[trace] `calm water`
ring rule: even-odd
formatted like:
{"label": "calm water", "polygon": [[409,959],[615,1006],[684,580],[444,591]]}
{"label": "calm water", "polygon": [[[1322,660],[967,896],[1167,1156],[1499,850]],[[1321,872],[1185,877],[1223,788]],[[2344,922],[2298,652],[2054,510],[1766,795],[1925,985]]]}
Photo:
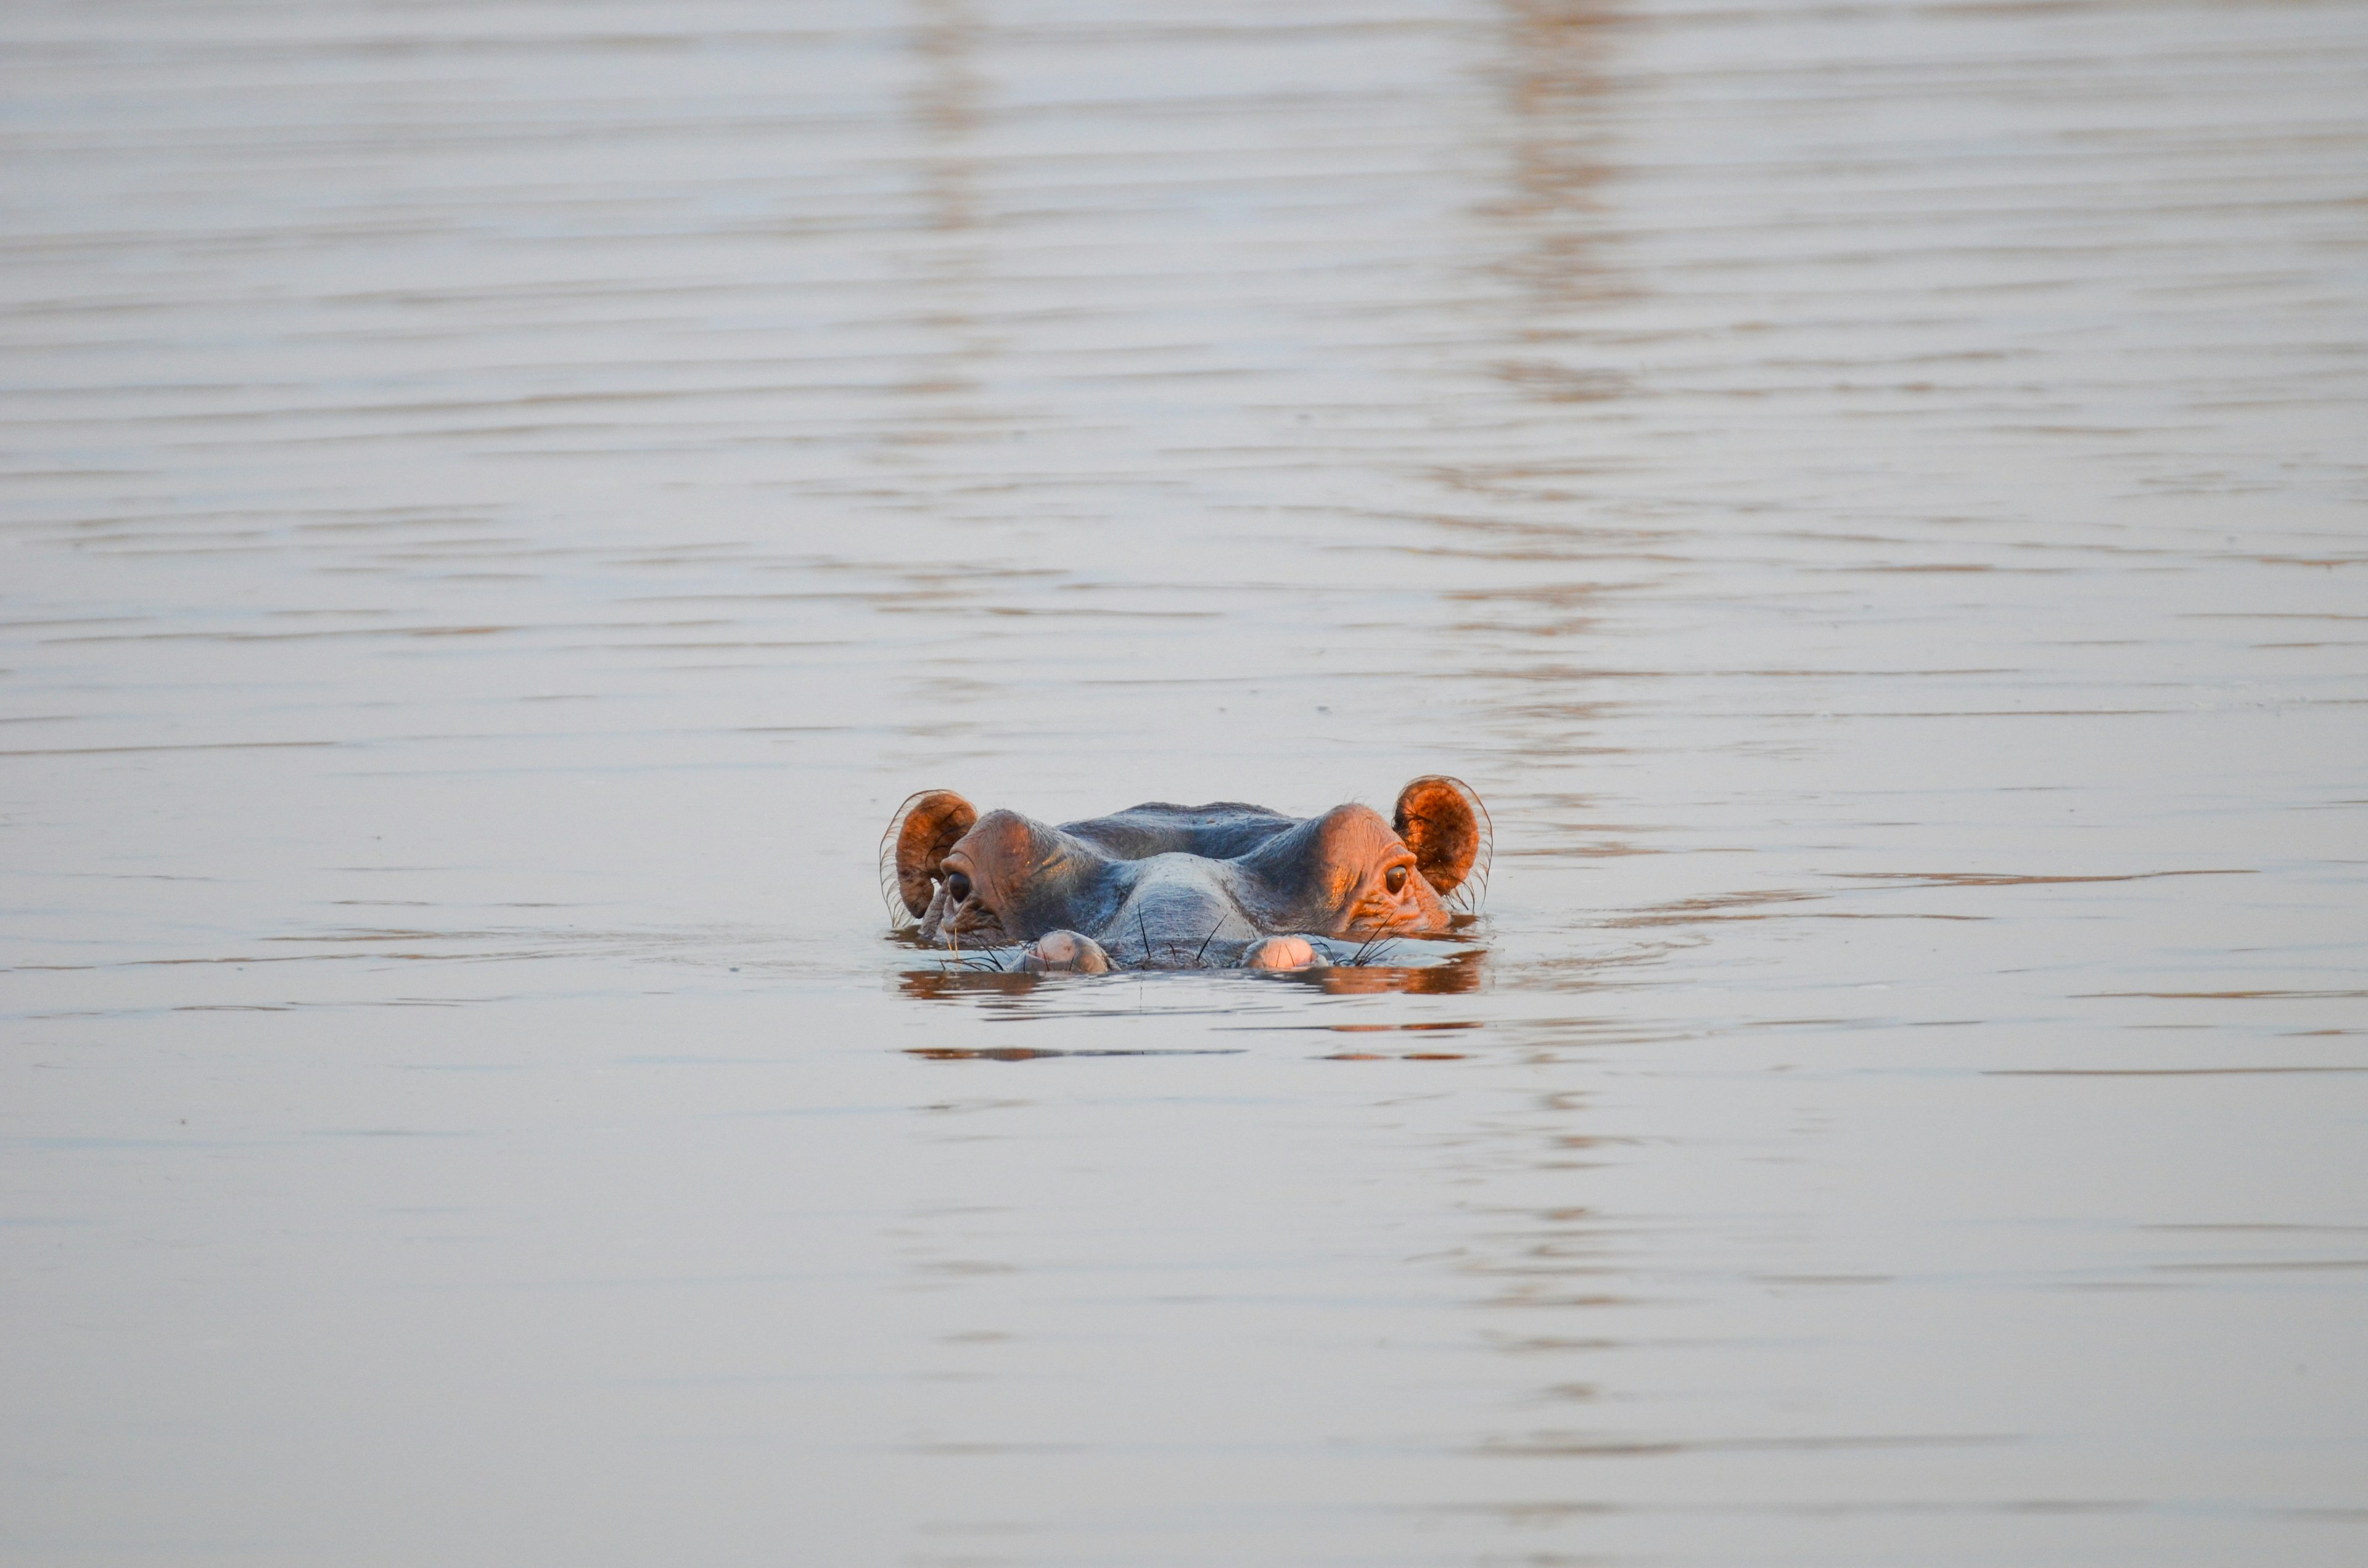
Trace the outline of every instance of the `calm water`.
{"label": "calm water", "polygon": [[[12,1562],[1176,1564],[2359,1562],[2368,1540],[2368,9],[2355,4],[15,4],[0,40],[0,1554]],[[1420,974],[973,980],[885,932],[872,855],[895,802],[928,785],[1057,820],[1160,797],[1318,810],[1437,769],[1469,778],[1496,813],[1495,887],[1465,956]]]}

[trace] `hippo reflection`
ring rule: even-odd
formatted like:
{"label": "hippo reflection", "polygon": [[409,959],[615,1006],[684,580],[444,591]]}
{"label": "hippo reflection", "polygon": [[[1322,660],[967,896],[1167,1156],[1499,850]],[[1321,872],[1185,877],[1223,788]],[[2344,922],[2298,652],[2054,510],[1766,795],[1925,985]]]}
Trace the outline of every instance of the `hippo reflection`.
{"label": "hippo reflection", "polygon": [[925,790],[904,802],[883,839],[881,868],[893,909],[919,920],[922,939],[960,949],[1025,945],[1021,968],[1100,973],[1115,968],[1244,967],[1281,971],[1345,959],[1382,938],[1442,937],[1452,926],[1447,900],[1469,908],[1486,873],[1491,826],[1475,793],[1459,780],[1437,775],[1415,778],[1399,794],[1392,819],[1353,803],[1304,820],[1238,801],[1189,807],[1159,802],[1053,827],[1006,809],[981,813],[951,790]]}

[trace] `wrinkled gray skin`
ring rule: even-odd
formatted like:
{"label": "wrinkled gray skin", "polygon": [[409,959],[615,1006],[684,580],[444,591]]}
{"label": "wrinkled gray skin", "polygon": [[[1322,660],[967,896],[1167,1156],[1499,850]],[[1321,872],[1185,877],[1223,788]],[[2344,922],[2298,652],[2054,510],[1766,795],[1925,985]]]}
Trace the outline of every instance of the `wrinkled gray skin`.
{"label": "wrinkled gray skin", "polygon": [[980,815],[951,791],[926,791],[905,803],[882,847],[901,906],[919,918],[923,940],[961,949],[1023,945],[1022,968],[1103,972],[1114,968],[1237,967],[1288,970],[1340,959],[1374,938],[1439,937],[1451,926],[1441,897],[1467,881],[1486,849],[1486,817],[1467,786],[1436,776],[1416,780],[1401,794],[1395,821],[1353,803],[1303,820],[1237,801],[1190,807],[1151,802],[1104,817],[1051,826],[1003,809]]}

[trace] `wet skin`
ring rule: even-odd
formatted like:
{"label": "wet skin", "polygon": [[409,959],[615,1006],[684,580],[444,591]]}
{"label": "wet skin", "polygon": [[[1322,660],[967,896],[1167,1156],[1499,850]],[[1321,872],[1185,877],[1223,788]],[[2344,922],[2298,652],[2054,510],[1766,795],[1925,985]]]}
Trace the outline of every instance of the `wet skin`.
{"label": "wet skin", "polygon": [[1338,945],[1445,935],[1451,917],[1443,903],[1486,865],[1487,815],[1468,786],[1442,776],[1424,776],[1402,790],[1391,818],[1352,803],[1303,820],[1237,801],[1189,807],[1153,802],[1099,818],[1051,826],[1006,809],[981,813],[951,790],[923,791],[905,801],[882,846],[883,875],[893,879],[894,903],[919,921],[923,940],[962,949],[1025,945],[1024,968],[1102,972],[1117,967],[1295,969],[1345,956]]}

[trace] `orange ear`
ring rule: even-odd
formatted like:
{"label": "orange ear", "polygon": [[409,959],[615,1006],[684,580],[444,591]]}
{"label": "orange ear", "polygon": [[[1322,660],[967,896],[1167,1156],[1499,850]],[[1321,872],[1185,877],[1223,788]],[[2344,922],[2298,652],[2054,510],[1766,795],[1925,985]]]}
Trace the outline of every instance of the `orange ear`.
{"label": "orange ear", "polygon": [[1469,786],[1451,777],[1433,775],[1412,779],[1401,791],[1395,810],[1394,829],[1416,858],[1417,869],[1434,891],[1443,898],[1470,882],[1463,903],[1474,905],[1486,887],[1494,834],[1486,810]]}
{"label": "orange ear", "polygon": [[893,819],[882,842],[880,859],[883,893],[888,897],[892,918],[898,918],[898,906],[916,919],[928,911],[933,895],[932,883],[946,853],[975,823],[978,813],[965,799],[947,790],[919,791],[906,800]]}

